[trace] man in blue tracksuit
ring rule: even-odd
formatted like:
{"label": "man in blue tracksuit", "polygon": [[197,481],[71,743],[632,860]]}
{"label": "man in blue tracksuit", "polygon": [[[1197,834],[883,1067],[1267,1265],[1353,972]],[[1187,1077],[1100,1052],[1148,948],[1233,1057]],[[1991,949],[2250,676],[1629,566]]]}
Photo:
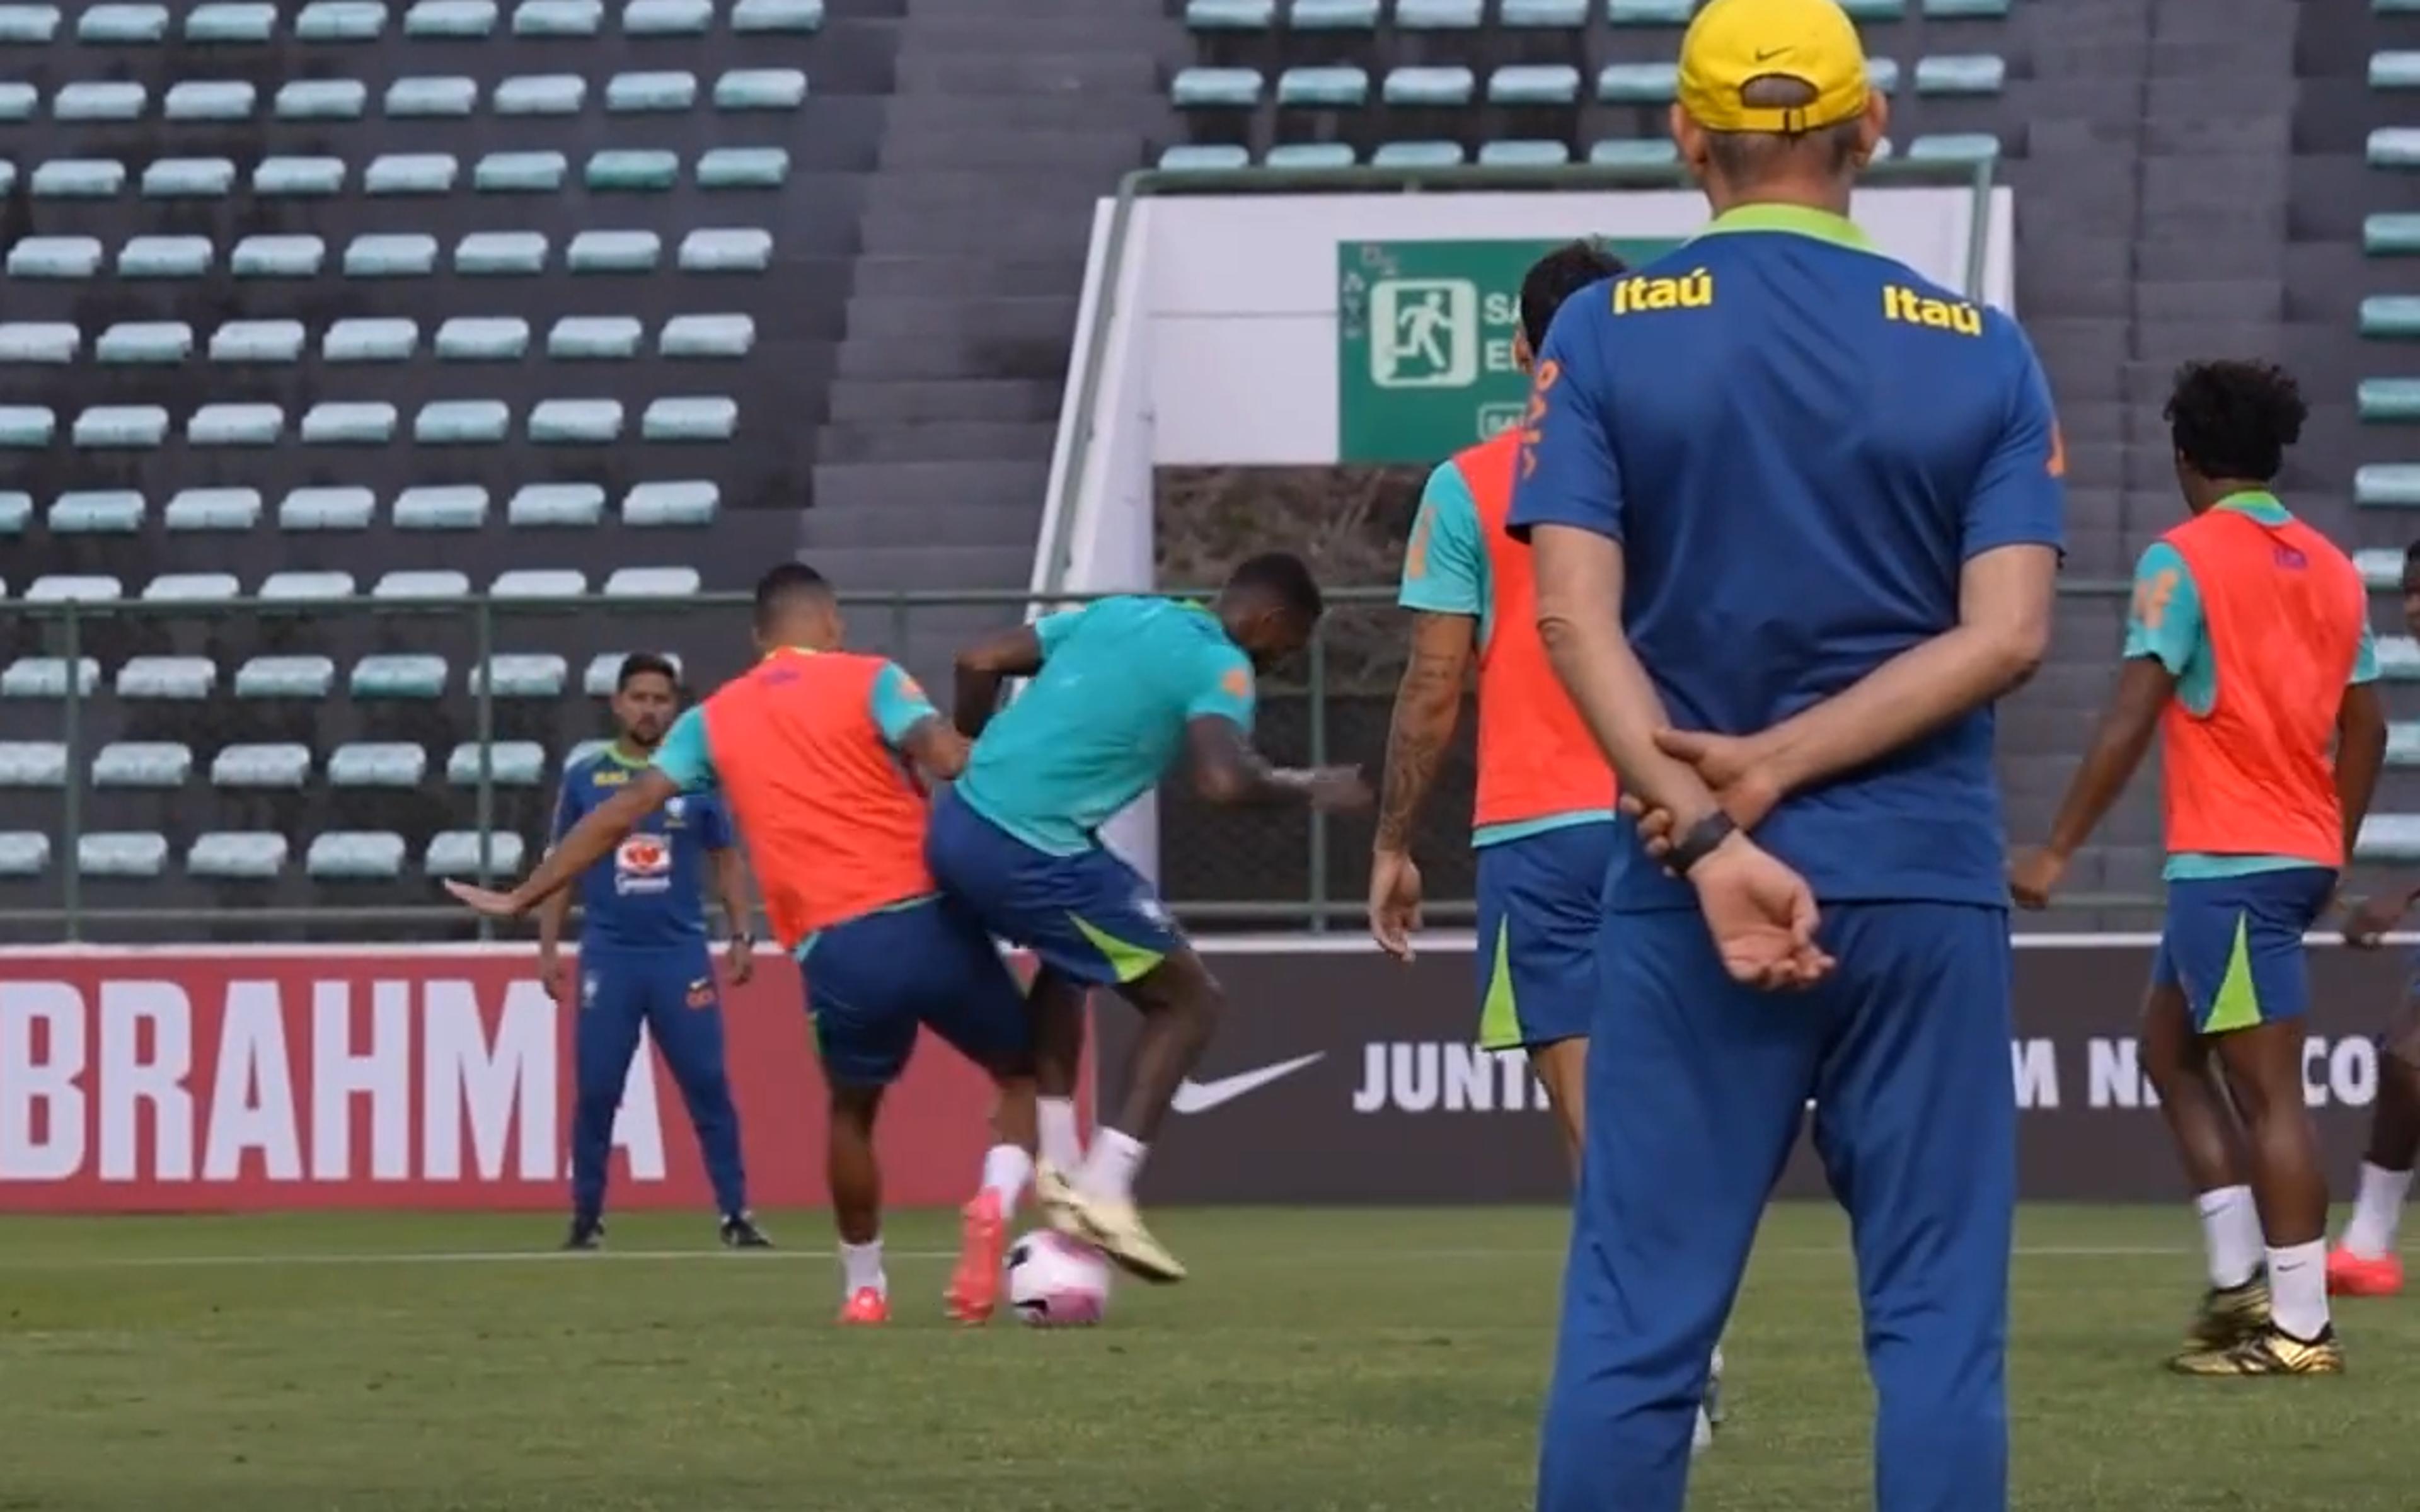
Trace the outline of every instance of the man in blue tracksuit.
{"label": "man in blue tracksuit", "polygon": [[1877,1412],[1875,1505],[1883,1512],[2002,1512],[2007,1505],[2006,1298],[2014,1190],[2009,940],[1991,703],[2029,673],[2046,648],[2063,508],[2062,458],[2042,373],[2014,323],[1877,252],[1847,217],[1852,183],[1886,125],[1854,26],[1835,0],[1710,0],[1683,39],[1673,134],[1716,212],[1708,231],[1647,267],[1571,296],[1551,326],[1536,372],[1509,528],[1532,541],[1540,627],[1557,673],[1644,815],[1645,843],[1619,845],[1607,878],[1585,1102],[1585,1145],[1536,1503],[1542,1512],[1680,1512],[1695,1411],[1766,1198],[1814,1099],[1814,1137],[1852,1226]]}
{"label": "man in blue tracksuit", "polygon": [[[717,1202],[722,1243],[740,1249],[769,1243],[749,1214],[738,1122],[727,1076],[720,999],[708,949],[702,889],[706,861],[711,857],[725,916],[734,922],[728,960],[735,983],[748,980],[752,968],[745,867],[720,795],[702,792],[678,795],[644,820],[605,858],[583,873],[577,889],[585,917],[580,949],[575,1037],[577,1091],[571,1130],[573,1213],[566,1249],[595,1249],[603,1239],[602,1214],[613,1123],[644,1026],[659,1046],[687,1105]],[[678,710],[677,671],[663,657],[641,653],[625,659],[611,706],[620,733],[609,748],[567,766],[551,829],[555,841],[648,766]],[[559,943],[570,892],[551,899],[540,915],[540,977],[551,997],[565,1000]]]}

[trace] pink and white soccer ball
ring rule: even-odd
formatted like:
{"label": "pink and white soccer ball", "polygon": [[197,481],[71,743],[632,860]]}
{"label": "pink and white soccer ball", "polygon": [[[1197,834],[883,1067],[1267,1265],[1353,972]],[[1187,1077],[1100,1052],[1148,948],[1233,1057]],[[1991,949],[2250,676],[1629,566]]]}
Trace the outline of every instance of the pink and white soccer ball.
{"label": "pink and white soccer ball", "polygon": [[1009,1298],[1015,1313],[1024,1324],[1038,1327],[1094,1326],[1104,1320],[1110,1282],[1110,1265],[1098,1250],[1052,1231],[1043,1230],[1029,1234],[1012,1245],[1007,1262]]}

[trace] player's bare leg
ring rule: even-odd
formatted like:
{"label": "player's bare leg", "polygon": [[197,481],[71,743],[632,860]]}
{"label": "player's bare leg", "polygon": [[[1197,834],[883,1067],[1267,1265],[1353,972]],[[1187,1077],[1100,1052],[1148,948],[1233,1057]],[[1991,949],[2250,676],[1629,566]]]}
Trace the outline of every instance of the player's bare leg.
{"label": "player's bare leg", "polygon": [[2397,1295],[2403,1288],[2404,1266],[2395,1247],[2403,1206],[2412,1185],[2415,1158],[2420,1156],[2420,1003],[2407,1003],[2394,1032],[2382,1038],[2379,1058],[2378,1091],[2352,1216],[2329,1259],[2329,1289],[2336,1295],[2373,1297]]}
{"label": "player's bare leg", "polygon": [[888,1321],[887,1288],[880,1236],[881,1176],[873,1137],[883,1093],[879,1087],[833,1086],[830,1090],[827,1171],[843,1269],[844,1305],[838,1319],[845,1324],[874,1324]]}
{"label": "player's bare leg", "polygon": [[2145,1064],[2195,1197],[2204,1232],[2210,1284],[2188,1336],[2187,1350],[2225,1350],[2268,1325],[2270,1309],[2263,1235],[2253,1190],[2245,1178],[2241,1130],[2207,1041],[2194,1031],[2186,1001],[2180,987],[2153,986],[2145,1004],[2140,1042]]}
{"label": "player's bare leg", "polygon": [[1028,988],[1026,1002],[1032,1027],[1035,1064],[1037,1159],[1046,1166],[1062,1173],[1072,1173],[1082,1164],[1083,1149],[1075,1102],[1085,1033],[1085,1011],[1088,990],[1082,982],[1042,966]]}
{"label": "player's bare leg", "polygon": [[1008,1224],[1017,1199],[1034,1168],[1036,1105],[1035,1080],[1026,1066],[1010,1074],[996,1073],[999,1090],[993,1116],[994,1142],[985,1158],[981,1189],[962,1211],[962,1251],[945,1297],[949,1315],[960,1323],[982,1324],[996,1311],[1008,1240]]}
{"label": "player's bare leg", "polygon": [[1223,1012],[1223,993],[1197,953],[1180,948],[1146,975],[1120,989],[1141,1015],[1141,1029],[1127,1068],[1126,1089],[1116,1115],[1100,1129],[1080,1169],[1068,1179],[1047,1162],[1037,1178],[1036,1192],[1056,1229],[1097,1246],[1131,1273],[1156,1283],[1182,1280],[1186,1269],[1145,1227],[1132,1199],[1132,1182],[1182,1081],[1197,1065]]}

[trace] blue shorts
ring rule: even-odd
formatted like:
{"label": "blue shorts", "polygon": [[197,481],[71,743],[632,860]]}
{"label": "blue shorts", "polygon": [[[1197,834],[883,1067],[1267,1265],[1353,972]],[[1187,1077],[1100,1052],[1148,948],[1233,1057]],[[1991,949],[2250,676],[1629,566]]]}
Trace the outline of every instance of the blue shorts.
{"label": "blue shorts", "polygon": [[1481,846],[1477,851],[1477,967],[1481,1011],[1478,1045],[1486,1050],[1531,1049],[1587,1035],[1597,999],[1597,938],[1603,916],[1599,902],[1619,828],[1611,821],[1570,825]]}
{"label": "blue shorts", "polygon": [[2180,987],[2198,1034],[2223,1034],[2303,1016],[2310,1005],[2304,936],[2327,908],[2338,876],[2334,870],[2311,865],[2224,878],[2180,880],[2170,883],[2166,919],[2150,977],[2154,987]]}
{"label": "blue shorts", "polygon": [[801,963],[819,1052],[830,1082],[861,1087],[888,1085],[904,1071],[921,1027],[927,1027],[984,1069],[1000,1075],[1032,1073],[1031,1029],[1022,994],[991,940],[972,917],[945,899],[935,898],[852,918],[824,930],[814,939]]}
{"label": "blue shorts", "polygon": [[950,794],[935,806],[927,841],[927,861],[944,890],[973,912],[988,931],[1033,952],[1042,964],[1077,980],[1097,985],[1125,984],[1147,975],[1187,944],[1149,882],[1114,854],[1099,846],[1070,856],[1052,855],[1017,839]]}

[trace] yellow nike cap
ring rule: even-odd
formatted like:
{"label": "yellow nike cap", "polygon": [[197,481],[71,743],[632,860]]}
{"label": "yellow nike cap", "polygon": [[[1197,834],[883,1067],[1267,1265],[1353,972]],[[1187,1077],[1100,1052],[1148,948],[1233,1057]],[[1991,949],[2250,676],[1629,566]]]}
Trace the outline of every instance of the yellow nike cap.
{"label": "yellow nike cap", "polygon": [[[1836,0],[1710,0],[1691,22],[1681,46],[1677,93],[1684,112],[1702,128],[1713,131],[1799,134],[1850,120],[1865,109],[1869,96],[1865,56],[1854,25]],[[1807,105],[1789,108],[1757,107],[1745,104],[1744,92],[1752,80],[1776,76],[1801,80],[1816,96]]]}

